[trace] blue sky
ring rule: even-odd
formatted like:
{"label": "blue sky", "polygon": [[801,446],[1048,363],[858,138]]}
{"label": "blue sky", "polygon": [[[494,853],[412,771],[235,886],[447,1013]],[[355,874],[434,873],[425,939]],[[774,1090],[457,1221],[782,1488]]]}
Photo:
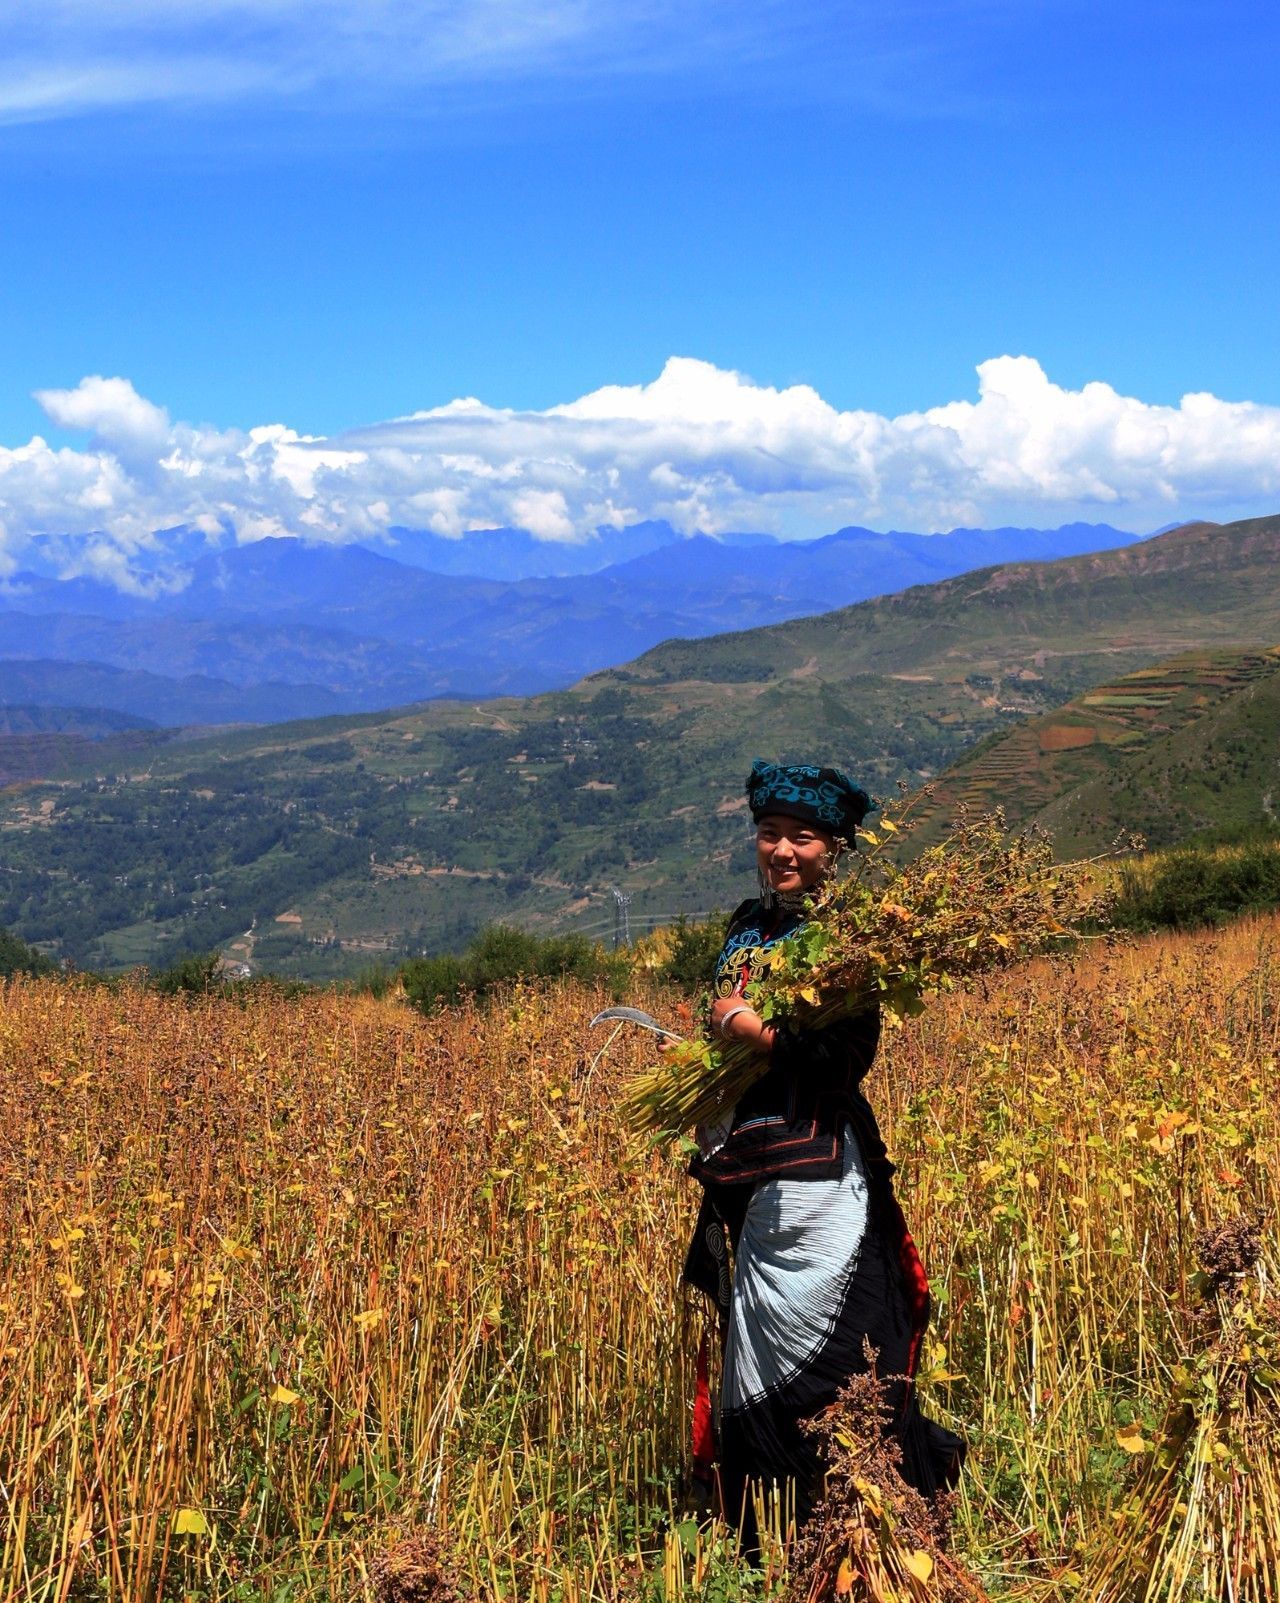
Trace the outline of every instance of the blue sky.
{"label": "blue sky", "polygon": [[[1280,144],[1272,79],[1280,22],[1259,4],[918,0],[916,4],[644,3],[346,0],[17,0],[0,23],[0,445],[16,447],[39,431],[55,446],[84,446],[84,430],[33,399],[34,391],[73,391],[86,375],[119,376],[171,417],[230,431],[274,423],[325,437],[472,395],[494,409],[542,410],[606,387],[652,385],[671,356],[696,359],[778,391],[808,385],[835,411],[896,415],[977,399],[979,363],[1026,355],[1070,393],[1098,380],[1151,407],[1176,406],[1186,392],[1279,406]],[[1249,508],[1272,492],[1257,478],[1218,486],[1221,506]],[[1135,499],[1134,517],[1161,510]]]}

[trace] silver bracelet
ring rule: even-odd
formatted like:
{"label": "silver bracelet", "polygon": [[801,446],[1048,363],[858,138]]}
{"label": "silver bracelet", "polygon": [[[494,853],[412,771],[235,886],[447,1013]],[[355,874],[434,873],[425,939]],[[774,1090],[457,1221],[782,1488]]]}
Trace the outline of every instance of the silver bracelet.
{"label": "silver bracelet", "polygon": [[725,1039],[725,1028],[729,1021],[741,1013],[754,1011],[748,1004],[742,1004],[729,1010],[719,1021],[717,1028],[721,1038]]}

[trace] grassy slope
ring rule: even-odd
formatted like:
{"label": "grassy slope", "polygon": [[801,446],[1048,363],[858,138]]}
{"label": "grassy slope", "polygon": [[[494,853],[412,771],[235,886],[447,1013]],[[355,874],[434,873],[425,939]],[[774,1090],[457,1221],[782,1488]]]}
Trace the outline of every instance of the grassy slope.
{"label": "grassy slope", "polygon": [[816,656],[835,683],[856,674],[924,674],[943,683],[982,673],[1018,684],[1032,673],[1054,685],[1086,675],[1093,684],[1110,675],[1093,673],[1092,658],[1109,657],[1121,671],[1189,648],[1272,640],[1280,613],[1280,516],[1225,525],[1193,524],[1132,547],[1053,562],[1006,564],[789,624],[698,642],[670,642],[641,657],[625,671],[635,679],[680,678],[690,671],[742,659],[781,674]]}
{"label": "grassy slope", "polygon": [[1280,781],[1276,734],[1280,727],[1280,651],[1192,651],[1088,691],[1053,713],[1030,719],[986,742],[955,765],[938,785],[936,819],[941,823],[961,801],[978,811],[999,802],[1014,822],[1036,821],[1050,828],[1065,852],[1099,850],[1123,830],[1140,830],[1153,846],[1164,846],[1201,833],[1236,834],[1267,822]]}
{"label": "grassy slope", "polygon": [[1180,728],[1170,728],[1124,764],[1098,774],[1071,797],[1061,797],[1045,811],[1042,820],[1068,848],[1101,844],[1109,831],[1129,817],[1136,820],[1153,846],[1169,846],[1192,836],[1233,836],[1276,821],[1275,801],[1280,790],[1280,665],[1279,661],[1264,674],[1230,692]]}
{"label": "grassy slope", "polygon": [[0,916],[28,939],[58,941],[81,961],[119,963],[246,935],[256,961],[305,972],[329,971],[418,944],[440,949],[499,914],[534,924],[608,924],[611,883],[633,891],[635,918],[710,908],[746,892],[750,876],[740,781],[753,755],[828,756],[881,791],[940,772],[976,741],[1120,675],[1189,648],[1267,646],[1280,639],[1280,517],[1226,526],[1194,525],[1135,547],[1051,563],[1006,565],[813,618],[699,642],[672,642],[560,694],[471,705],[455,703],[230,732],[136,756],[104,742],[95,778],[10,793]]}

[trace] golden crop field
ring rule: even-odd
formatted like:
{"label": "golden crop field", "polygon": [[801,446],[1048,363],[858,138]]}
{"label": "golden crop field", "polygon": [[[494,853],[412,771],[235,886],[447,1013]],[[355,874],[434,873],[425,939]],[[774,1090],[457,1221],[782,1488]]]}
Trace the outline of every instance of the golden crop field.
{"label": "golden crop field", "polygon": [[[699,1534],[679,1498],[696,1319],[683,1305],[676,1274],[695,1200],[677,1155],[625,1136],[616,1112],[622,1082],[647,1059],[648,1039],[620,1038],[600,1063],[586,1023],[602,998],[576,987],[520,988],[485,1011],[464,1006],[427,1021],[396,1002],[328,995],[192,1001],[60,981],[12,981],[0,1004],[0,1210],[0,1599],[338,1600],[371,1596],[381,1554],[429,1529],[457,1567],[458,1596],[570,1603],[619,1598],[758,1598],[774,1576],[741,1569],[715,1533]],[[1094,946],[1082,957],[1011,970],[978,995],[953,995],[888,1040],[867,1087],[900,1170],[899,1190],[935,1287],[927,1404],[971,1441],[954,1549],[993,1597],[1196,1603],[1280,1598],[1280,1341],[1273,1225],[1280,1160],[1280,923],[1255,920],[1220,934]],[[1249,1230],[1197,1239],[1262,1210],[1262,1259],[1246,1270]],[[669,1012],[675,998],[642,987],[641,1005]],[[934,1596],[923,1579],[902,1596]]]}

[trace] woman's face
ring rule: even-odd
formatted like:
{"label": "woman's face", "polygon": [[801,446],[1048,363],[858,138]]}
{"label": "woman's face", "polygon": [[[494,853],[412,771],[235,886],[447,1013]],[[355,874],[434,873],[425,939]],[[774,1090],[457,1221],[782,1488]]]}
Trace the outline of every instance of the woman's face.
{"label": "woman's face", "polygon": [[758,866],[768,885],[777,892],[795,894],[809,889],[817,883],[832,861],[835,845],[834,836],[819,827],[801,820],[781,815],[768,814],[761,817],[756,826],[756,845]]}

